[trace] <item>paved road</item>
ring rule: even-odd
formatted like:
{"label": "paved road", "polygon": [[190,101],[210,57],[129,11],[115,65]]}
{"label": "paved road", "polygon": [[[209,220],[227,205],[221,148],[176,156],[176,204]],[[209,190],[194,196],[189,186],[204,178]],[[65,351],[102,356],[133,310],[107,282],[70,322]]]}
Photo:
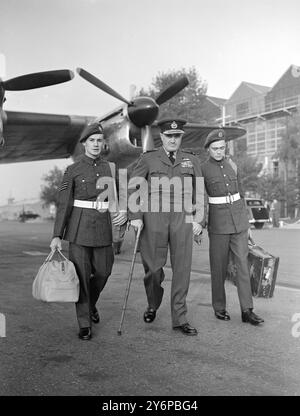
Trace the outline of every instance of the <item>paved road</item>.
{"label": "paved road", "polygon": [[253,230],[256,242],[281,257],[278,279],[274,297],[270,299],[255,298],[255,309],[266,321],[263,327],[254,327],[241,322],[235,287],[227,281],[228,308],[232,318],[228,323],[215,320],[210,304],[210,280],[207,256],[207,237],[200,249],[195,245],[192,278],[188,297],[189,319],[199,330],[199,337],[187,337],[172,330],[170,316],[170,270],[166,267],[165,296],[156,320],[150,325],[143,323],[142,316],[146,303],[142,280],[143,272],[140,262],[136,264],[124,323],[122,336],[117,336],[133,245],[132,231],[128,234],[121,255],[117,257],[113,272],[99,302],[101,321],[94,329],[94,337],[89,343],[77,339],[77,328],[73,304],[46,304],[33,299],[31,293],[32,281],[48,250],[52,224],[1,222],[0,227],[0,312],[6,317],[6,337],[0,338],[0,395],[35,396],[85,395],[92,396],[130,396],[247,395],[300,395],[300,329],[291,320],[296,313],[300,314],[299,272],[300,268],[299,244],[300,230],[286,229]]}

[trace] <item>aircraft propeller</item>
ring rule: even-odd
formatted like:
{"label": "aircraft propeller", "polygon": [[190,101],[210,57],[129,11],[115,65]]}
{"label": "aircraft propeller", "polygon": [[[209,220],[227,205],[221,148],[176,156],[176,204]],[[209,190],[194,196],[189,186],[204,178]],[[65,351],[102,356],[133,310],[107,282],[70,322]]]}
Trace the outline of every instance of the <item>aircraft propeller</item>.
{"label": "aircraft propeller", "polygon": [[3,122],[4,114],[2,108],[5,101],[5,91],[17,91],[34,89],[44,87],[61,83],[66,82],[70,80],[74,77],[74,73],[69,70],[54,70],[52,71],[47,71],[28,74],[20,76],[4,81],[0,79],[0,144],[4,145],[3,128]]}
{"label": "aircraft propeller", "polygon": [[188,79],[184,76],[176,81],[163,91],[159,95],[155,100],[150,97],[141,96],[133,98],[130,102],[123,97],[102,81],[93,75],[81,68],[77,68],[76,71],[81,77],[103,91],[127,104],[127,113],[130,120],[134,125],[142,129],[141,137],[142,141],[143,151],[149,150],[154,147],[150,126],[157,118],[159,111],[159,106],[170,99],[188,85]]}
{"label": "aircraft propeller", "polygon": [[70,80],[74,77],[74,73],[69,70],[56,70],[52,71],[47,71],[35,73],[28,74],[13,78],[6,81],[0,80],[0,85],[4,90],[11,91],[16,91],[33,89],[42,87],[46,87],[52,85],[62,83]]}

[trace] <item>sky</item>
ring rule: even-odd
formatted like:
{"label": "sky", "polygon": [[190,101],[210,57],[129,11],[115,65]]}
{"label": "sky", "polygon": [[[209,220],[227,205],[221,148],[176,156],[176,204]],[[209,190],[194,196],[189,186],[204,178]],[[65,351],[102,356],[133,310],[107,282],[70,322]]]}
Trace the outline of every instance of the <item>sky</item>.
{"label": "sky", "polygon": [[[4,80],[28,73],[58,69],[74,69],[81,67],[92,73],[125,97],[129,97],[129,88],[132,83],[139,88],[148,88],[158,74],[173,70],[195,68],[201,79],[207,82],[209,95],[228,99],[243,80],[267,86],[274,85],[291,64],[300,65],[299,31],[300,3],[295,0],[192,0],[0,0],[0,75]],[[89,84],[76,74],[74,79],[67,83],[31,91],[7,92],[4,109],[9,110],[61,114],[72,114],[101,116],[119,105],[118,101]],[[14,197],[16,201],[39,196],[43,176],[55,166],[63,168],[72,162],[64,159],[40,162],[0,165],[0,206],[6,203],[8,197]]]}

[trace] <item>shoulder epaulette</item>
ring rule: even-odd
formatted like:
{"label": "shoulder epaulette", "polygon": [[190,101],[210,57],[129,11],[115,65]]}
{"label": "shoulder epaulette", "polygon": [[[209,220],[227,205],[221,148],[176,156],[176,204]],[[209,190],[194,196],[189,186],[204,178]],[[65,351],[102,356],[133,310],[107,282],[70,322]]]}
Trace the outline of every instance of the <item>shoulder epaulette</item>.
{"label": "shoulder epaulette", "polygon": [[159,150],[157,149],[150,149],[152,150],[148,150],[142,154],[147,153],[153,152]]}

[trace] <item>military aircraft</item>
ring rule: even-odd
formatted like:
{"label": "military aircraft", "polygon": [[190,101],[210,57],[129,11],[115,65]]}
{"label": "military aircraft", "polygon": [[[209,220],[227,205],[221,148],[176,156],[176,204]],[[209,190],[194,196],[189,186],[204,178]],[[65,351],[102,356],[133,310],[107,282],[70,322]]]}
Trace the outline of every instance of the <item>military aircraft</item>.
{"label": "military aircraft", "polygon": [[[100,121],[104,129],[105,142],[102,151],[103,155],[107,160],[115,162],[120,169],[126,167],[136,160],[141,153],[159,146],[160,138],[156,120],[159,112],[159,106],[166,102],[188,85],[188,79],[184,77],[179,79],[159,94],[156,100],[150,97],[140,96],[127,100],[98,78],[81,68],[77,68],[77,73],[84,79],[106,93],[121,101],[122,105],[102,117],[50,114],[9,111],[4,111],[5,91],[15,91],[26,90],[44,87],[69,81],[74,77],[74,73],[69,70],[48,71],[24,75],[5,81],[0,80],[0,142],[4,143],[0,150],[0,163],[9,163],[44,160],[73,157],[75,159],[83,150],[79,140],[81,134],[86,125],[95,121]],[[184,148],[200,150],[208,133],[217,126],[209,126],[196,123],[187,123],[185,127]],[[245,130],[238,127],[225,127],[229,141],[245,134]]]}

